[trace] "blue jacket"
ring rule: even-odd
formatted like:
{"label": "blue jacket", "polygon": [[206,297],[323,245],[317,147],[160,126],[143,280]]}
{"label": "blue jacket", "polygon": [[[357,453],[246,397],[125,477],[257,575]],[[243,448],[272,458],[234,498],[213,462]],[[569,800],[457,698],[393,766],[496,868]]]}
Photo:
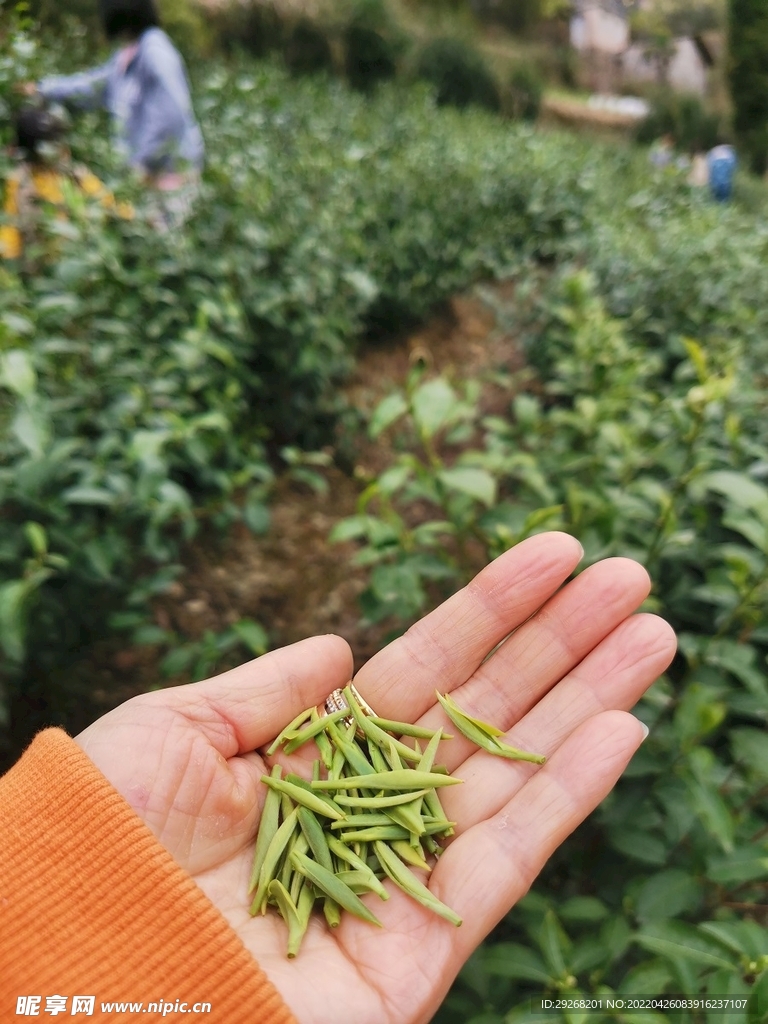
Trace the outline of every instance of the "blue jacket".
{"label": "blue jacket", "polygon": [[118,147],[130,164],[151,174],[183,170],[190,167],[201,168],[204,154],[203,138],[192,109],[188,83],[182,59],[166,34],[160,28],[150,28],[141,35],[135,55],[123,71],[120,50],[105,64],[92,70],[66,76],[54,76],[43,79],[37,88],[46,99],[82,109],[106,108],[112,116]]}
{"label": "blue jacket", "polygon": [[718,145],[707,154],[707,160],[709,175],[709,183],[713,196],[720,201],[728,200],[731,196],[733,185],[733,180],[737,165],[737,159],[735,151],[731,145]]}

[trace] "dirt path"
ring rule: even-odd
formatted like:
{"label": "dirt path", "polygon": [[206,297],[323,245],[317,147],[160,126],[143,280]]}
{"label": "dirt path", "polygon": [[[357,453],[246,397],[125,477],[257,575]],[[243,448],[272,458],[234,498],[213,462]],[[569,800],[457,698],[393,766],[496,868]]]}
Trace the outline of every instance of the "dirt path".
{"label": "dirt path", "polygon": [[[221,541],[209,536],[191,546],[186,559],[187,572],[155,606],[156,624],[188,638],[199,638],[206,630],[221,632],[241,618],[253,619],[267,628],[273,648],[319,633],[334,632],[344,636],[352,646],[358,667],[377,650],[390,626],[364,627],[359,620],[358,599],[366,584],[367,572],[351,565],[354,544],[328,545],[327,537],[336,522],[353,513],[366,480],[389,464],[393,453],[386,439],[373,443],[362,437],[355,444],[356,464],[351,476],[332,466],[322,471],[328,483],[328,491],[321,494],[287,477],[279,480],[271,506],[272,526],[261,538],[239,525]],[[486,376],[491,370],[520,368],[520,356],[515,342],[498,329],[493,314],[476,292],[455,298],[423,328],[405,338],[365,350],[346,389],[347,398],[367,416],[380,399],[402,383],[414,360],[422,360],[435,371],[460,379]],[[161,648],[110,648],[97,655],[95,698],[105,708],[158,685]],[[490,388],[487,403],[499,409],[500,396]],[[509,286],[498,285],[497,292],[509,293]]]}

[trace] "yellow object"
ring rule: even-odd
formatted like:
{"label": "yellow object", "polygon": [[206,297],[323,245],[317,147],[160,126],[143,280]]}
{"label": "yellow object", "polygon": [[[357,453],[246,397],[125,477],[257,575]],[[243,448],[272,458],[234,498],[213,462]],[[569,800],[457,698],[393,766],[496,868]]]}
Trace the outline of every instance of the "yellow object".
{"label": "yellow object", "polygon": [[21,199],[22,183],[26,184],[29,198],[61,208],[57,216],[66,216],[66,185],[71,182],[84,197],[98,200],[104,208],[113,212],[123,219],[132,219],[135,213],[130,203],[117,203],[113,195],[93,173],[84,168],[75,168],[71,175],[46,167],[31,167],[28,171],[22,170],[8,178],[3,213],[11,223],[0,225],[0,258],[17,259],[21,256],[23,249],[22,233],[17,223],[21,212]]}
{"label": "yellow object", "polygon": [[[2,224],[0,228],[0,256],[6,259],[17,259],[21,255],[22,247],[21,233],[14,224]],[[19,182],[17,178],[10,178],[7,184],[6,198],[3,211],[7,218],[16,218],[18,211],[18,198]]]}

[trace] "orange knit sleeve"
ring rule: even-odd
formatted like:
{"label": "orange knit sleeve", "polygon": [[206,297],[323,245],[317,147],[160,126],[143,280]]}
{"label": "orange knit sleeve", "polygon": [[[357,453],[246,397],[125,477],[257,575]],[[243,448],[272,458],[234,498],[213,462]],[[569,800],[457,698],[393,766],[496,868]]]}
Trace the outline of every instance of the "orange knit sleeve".
{"label": "orange knit sleeve", "polygon": [[[0,1021],[35,1016],[49,1019],[45,1007],[67,1006],[54,1015],[104,1021],[130,1021],[179,1020],[209,1024],[297,1024],[292,1014],[224,918],[81,750],[63,731],[53,728],[40,733],[22,758],[0,781]],[[102,1010],[102,1002],[144,1002],[142,1010]],[[94,998],[90,1014],[84,1001],[74,1013],[74,997]],[[150,1002],[166,1004],[165,1015],[146,1011]],[[195,1012],[195,1003],[210,1003],[210,1011]],[[189,1008],[182,1018],[177,1015],[182,1002]]]}

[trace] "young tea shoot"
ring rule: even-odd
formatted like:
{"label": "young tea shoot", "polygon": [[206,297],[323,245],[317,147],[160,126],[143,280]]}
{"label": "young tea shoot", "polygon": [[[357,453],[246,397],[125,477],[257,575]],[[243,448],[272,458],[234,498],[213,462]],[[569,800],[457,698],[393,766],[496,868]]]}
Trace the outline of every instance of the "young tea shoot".
{"label": "young tea shoot", "polygon": [[[381,923],[359,897],[372,893],[385,901],[391,895],[381,882],[387,879],[419,903],[458,927],[461,917],[435,897],[410,869],[428,873],[455,825],[444,813],[436,790],[462,784],[443,767],[434,764],[440,742],[451,738],[442,731],[366,715],[351,690],[345,687],[346,709],[325,716],[310,708],[292,720],[267,750],[272,755],[281,747],[287,755],[313,742],[322,755],[313,764],[311,780],[289,773],[285,775],[277,764],[262,780],[268,789],[255,849],[251,879],[252,915],[271,908],[282,916],[288,928],[287,956],[297,956],[313,910],[323,913],[330,928],[338,927],[343,910],[377,927]],[[464,713],[451,698],[437,697],[460,733],[491,753],[541,764],[545,758],[509,747],[500,740],[501,731]],[[411,737],[413,747],[403,740]]]}

